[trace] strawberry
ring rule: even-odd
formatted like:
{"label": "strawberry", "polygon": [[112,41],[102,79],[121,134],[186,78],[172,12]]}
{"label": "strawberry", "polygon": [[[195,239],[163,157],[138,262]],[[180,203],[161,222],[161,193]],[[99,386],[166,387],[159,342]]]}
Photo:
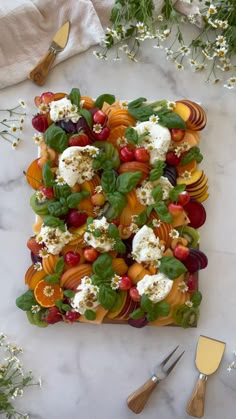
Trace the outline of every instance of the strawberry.
{"label": "strawberry", "polygon": [[48,313],[44,320],[49,324],[53,324],[58,322],[61,321],[62,321],[62,315],[59,310],[56,306],[55,306],[48,308]]}
{"label": "strawberry", "polygon": [[72,135],[69,139],[69,143],[68,141],[69,146],[82,146],[82,147],[90,144],[90,142],[89,138],[86,134],[82,133],[77,133],[79,134]]}

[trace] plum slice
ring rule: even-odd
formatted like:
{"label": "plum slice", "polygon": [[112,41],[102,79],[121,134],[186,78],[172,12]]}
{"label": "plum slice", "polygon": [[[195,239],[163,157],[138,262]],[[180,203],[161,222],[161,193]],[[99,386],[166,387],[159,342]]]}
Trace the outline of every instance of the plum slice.
{"label": "plum slice", "polygon": [[189,220],[190,218],[190,223],[187,225],[196,229],[200,227],[205,223],[206,217],[206,212],[204,206],[199,202],[192,199],[191,199],[188,204],[186,204],[184,208],[187,213]]}
{"label": "plum slice", "polygon": [[194,256],[199,260],[200,264],[200,269],[203,269],[207,267],[208,263],[208,259],[207,257],[201,250],[197,249],[190,249],[190,254]]}
{"label": "plum slice", "polygon": [[190,253],[186,259],[181,262],[185,265],[185,266],[189,272],[191,274],[196,272],[201,269],[201,264],[198,258],[194,255]]}
{"label": "plum slice", "polygon": [[140,328],[141,328],[147,325],[148,323],[148,321],[146,317],[145,316],[140,319],[135,319],[129,318],[128,320],[128,324],[133,327]]}

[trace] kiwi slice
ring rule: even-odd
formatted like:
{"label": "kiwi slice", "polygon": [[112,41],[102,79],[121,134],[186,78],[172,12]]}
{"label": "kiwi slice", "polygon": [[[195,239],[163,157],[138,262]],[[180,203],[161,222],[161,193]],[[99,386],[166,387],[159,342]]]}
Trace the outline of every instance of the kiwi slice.
{"label": "kiwi slice", "polygon": [[192,227],[186,226],[181,226],[178,230],[182,238],[183,236],[188,242],[188,246],[194,248],[198,247],[199,239],[200,236],[197,230]]}
{"label": "kiwi slice", "polygon": [[31,196],[30,200],[30,204],[34,212],[38,215],[43,216],[48,214],[49,213],[48,209],[48,205],[56,200],[52,199],[47,199],[43,202],[40,202],[37,197],[37,192],[36,192]]}

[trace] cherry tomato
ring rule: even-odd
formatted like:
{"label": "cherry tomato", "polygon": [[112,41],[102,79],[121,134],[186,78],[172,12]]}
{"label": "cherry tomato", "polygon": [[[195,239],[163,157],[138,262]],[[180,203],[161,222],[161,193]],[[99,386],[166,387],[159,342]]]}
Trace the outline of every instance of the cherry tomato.
{"label": "cherry tomato", "polygon": [[121,148],[119,153],[120,155],[120,157],[121,161],[126,162],[133,161],[134,159],[134,151],[129,148],[128,146],[125,146]]}
{"label": "cherry tomato", "polygon": [[101,110],[100,109],[96,111],[93,115],[93,122],[96,124],[101,124],[102,126],[106,123],[107,119],[108,119],[106,114]]}
{"label": "cherry tomato", "polygon": [[106,126],[105,126],[100,133],[94,134],[94,136],[96,139],[97,140],[103,141],[107,139],[110,133],[110,129]]}
{"label": "cherry tomato", "polygon": [[84,258],[89,262],[94,262],[97,258],[99,254],[96,249],[92,248],[87,248],[85,249],[84,250]]}
{"label": "cherry tomato", "polygon": [[71,146],[85,146],[90,144],[90,141],[88,135],[84,133],[81,133],[73,135],[69,138],[68,145]]}
{"label": "cherry tomato", "polygon": [[147,150],[143,147],[139,148],[136,148],[134,152],[134,156],[136,161],[143,162],[149,162],[150,158],[150,155]]}
{"label": "cherry tomato", "polygon": [[64,258],[65,261],[67,265],[74,266],[76,266],[80,261],[80,254],[72,251],[69,251],[65,253]]}
{"label": "cherry tomato", "polygon": [[130,289],[132,285],[132,283],[130,277],[126,275],[122,276],[119,282],[119,289],[125,291]]}
{"label": "cherry tomato", "polygon": [[47,187],[43,185],[44,186],[40,186],[39,190],[43,192],[42,193],[46,196],[46,198],[50,199],[54,198],[54,191],[52,187]]}
{"label": "cherry tomato", "polygon": [[179,194],[178,198],[178,202],[177,203],[183,206],[185,206],[190,200],[190,195],[187,191],[183,191],[183,192]]}
{"label": "cherry tomato", "polygon": [[141,296],[138,291],[136,287],[131,287],[129,290],[129,294],[131,299],[136,302],[142,301],[141,300]]}

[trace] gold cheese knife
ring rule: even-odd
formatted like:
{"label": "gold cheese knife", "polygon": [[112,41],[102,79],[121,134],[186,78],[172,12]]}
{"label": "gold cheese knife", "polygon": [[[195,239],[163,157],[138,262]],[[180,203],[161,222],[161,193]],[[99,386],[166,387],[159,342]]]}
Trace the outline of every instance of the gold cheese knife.
{"label": "gold cheese knife", "polygon": [[68,20],[56,33],[54,36],[48,51],[29,74],[28,76],[32,81],[38,85],[43,85],[45,81],[50,68],[55,60],[57,54],[64,49],[67,43],[69,35],[70,26],[70,22]]}
{"label": "gold cheese knife", "polygon": [[219,366],[225,349],[225,343],[205,336],[200,336],[198,343],[196,354],[196,366],[200,373],[199,377],[196,383],[195,387],[189,400],[186,407],[186,412],[191,416],[199,418],[203,417],[204,413],[204,409],[206,386],[208,376],[215,372]]}

